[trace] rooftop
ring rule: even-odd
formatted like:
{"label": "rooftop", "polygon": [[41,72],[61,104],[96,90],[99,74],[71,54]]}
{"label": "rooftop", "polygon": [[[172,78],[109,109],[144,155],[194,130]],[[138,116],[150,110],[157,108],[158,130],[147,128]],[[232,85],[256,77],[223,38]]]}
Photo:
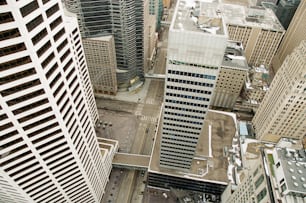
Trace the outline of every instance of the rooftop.
{"label": "rooftop", "polygon": [[182,30],[212,34],[222,35],[226,34],[224,22],[220,14],[219,4],[218,0],[178,0],[174,16],[174,19],[172,23],[172,28],[178,30]]}
{"label": "rooftop", "polygon": [[228,41],[223,60],[222,65],[223,67],[227,67],[243,69],[247,70],[249,69],[247,63],[246,59],[244,55],[242,43],[240,42],[232,41]]}
{"label": "rooftop", "polygon": [[230,24],[246,26],[255,27],[259,27],[265,29],[273,30],[278,31],[285,31],[278,19],[272,10],[270,9],[265,8],[256,6],[246,7],[246,6],[230,4],[224,4],[220,5],[223,17],[226,24]]}
{"label": "rooftop", "polygon": [[302,193],[304,194],[306,190],[306,175],[305,177],[306,171],[306,154],[305,150],[301,149],[300,150],[296,150],[284,148],[277,148],[277,154],[280,160],[283,170],[285,176],[287,187],[287,189],[293,191],[297,193]]}
{"label": "rooftop", "polygon": [[209,110],[206,116],[201,136],[200,136],[196,150],[195,156],[193,160],[191,168],[189,172],[167,169],[159,167],[160,146],[161,138],[161,124],[156,136],[154,147],[151,158],[149,166],[149,170],[159,173],[192,179],[201,181],[212,182],[226,185],[228,182],[227,167],[228,169],[228,158],[229,157],[225,156],[224,149],[225,148],[232,145],[232,140],[236,132],[235,116],[232,114]]}

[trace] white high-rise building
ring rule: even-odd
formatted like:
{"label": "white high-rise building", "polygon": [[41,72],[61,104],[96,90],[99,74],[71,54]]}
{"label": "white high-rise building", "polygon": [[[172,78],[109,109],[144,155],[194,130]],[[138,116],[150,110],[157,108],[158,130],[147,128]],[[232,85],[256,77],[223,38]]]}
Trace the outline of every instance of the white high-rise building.
{"label": "white high-rise building", "polygon": [[0,135],[1,139],[0,152],[0,202],[100,202],[109,176],[111,165],[109,160],[110,156],[104,150],[102,156],[97,140],[94,126],[98,119],[98,114],[93,94],[76,19],[64,17],[60,2],[55,0],[25,0],[21,1],[11,0],[0,0],[0,119]]}
{"label": "white high-rise building", "polygon": [[227,42],[227,32],[223,19],[218,11],[218,1],[208,3],[201,1],[195,1],[179,0],[177,4],[172,22],[169,30],[168,49],[164,103],[162,119],[162,133],[160,157],[160,167],[179,169],[189,169],[196,149],[198,139],[201,133],[204,121],[205,115],[208,109],[223,58]]}

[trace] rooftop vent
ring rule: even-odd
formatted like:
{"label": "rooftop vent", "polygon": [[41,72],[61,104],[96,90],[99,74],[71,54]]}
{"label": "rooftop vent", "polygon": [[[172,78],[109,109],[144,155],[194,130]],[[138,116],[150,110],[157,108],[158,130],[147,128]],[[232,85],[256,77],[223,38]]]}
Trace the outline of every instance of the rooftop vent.
{"label": "rooftop vent", "polygon": [[294,186],[298,187],[298,183],[296,182],[292,183],[294,184]]}

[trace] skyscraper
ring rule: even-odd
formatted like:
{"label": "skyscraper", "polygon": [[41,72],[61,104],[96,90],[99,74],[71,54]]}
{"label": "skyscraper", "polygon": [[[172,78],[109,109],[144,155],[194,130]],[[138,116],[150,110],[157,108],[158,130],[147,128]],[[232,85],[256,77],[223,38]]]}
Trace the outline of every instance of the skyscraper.
{"label": "skyscraper", "polygon": [[0,27],[0,125],[1,148],[0,177],[0,200],[7,202],[99,202],[104,192],[111,166],[104,163],[105,160],[100,151],[96,137],[94,126],[98,118],[98,114],[89,80],[89,76],[84,55],[76,19],[64,17],[60,2],[53,0],[35,1],[29,0],[22,1],[8,0],[0,0],[0,14],[1,18]]}
{"label": "skyscraper", "polygon": [[294,48],[298,46],[302,40],[306,39],[306,32],[304,31],[306,27],[306,20],[305,22],[306,16],[306,1],[302,0],[300,3],[298,8],[295,13],[294,17],[293,17],[284,37],[278,49],[277,48],[277,52],[272,61],[272,67],[275,73],[276,72],[277,72],[280,67],[287,56],[288,55],[292,52]]}
{"label": "skyscraper", "polygon": [[287,29],[290,23],[291,19],[292,19],[297,8],[301,0],[280,0],[277,6],[276,13],[276,15],[281,23],[285,29]]}
{"label": "skyscraper", "polygon": [[78,10],[77,15],[78,13],[79,24],[82,35],[83,38],[99,37],[113,34],[115,42],[117,66],[118,69],[117,76],[118,87],[126,89],[136,84],[140,81],[144,80],[144,50],[143,46],[144,30],[144,12],[143,10],[144,4],[143,0],[127,0],[123,1],[109,0],[78,0],[77,4]]}
{"label": "skyscraper", "polygon": [[[208,109],[223,58],[226,46],[227,38],[227,31],[222,17],[216,13],[218,2],[209,3],[192,1],[180,0],[177,4],[174,16],[175,19],[171,25],[169,30],[168,53],[163,113],[162,118],[162,134],[160,156],[160,166],[163,167],[179,169],[189,169],[195,152],[196,145],[202,129],[205,116]],[[189,16],[198,14],[197,13],[204,14],[197,16],[199,20],[195,23],[196,16]]]}
{"label": "skyscraper", "polygon": [[255,115],[252,122],[253,122],[256,134],[256,138],[264,141],[277,142],[282,137],[301,139],[305,136],[306,126],[306,107],[305,102],[306,98],[305,94],[306,88],[306,42],[304,39],[297,48],[295,48],[291,55],[287,56],[281,67],[276,74],[270,86],[269,90],[266,94]]}

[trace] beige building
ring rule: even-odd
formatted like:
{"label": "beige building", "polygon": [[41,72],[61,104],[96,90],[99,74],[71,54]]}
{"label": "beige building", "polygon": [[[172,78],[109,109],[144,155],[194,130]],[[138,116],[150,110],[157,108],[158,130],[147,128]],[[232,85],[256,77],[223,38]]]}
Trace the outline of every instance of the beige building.
{"label": "beige building", "polygon": [[267,178],[266,173],[261,156],[257,156],[256,161],[253,161],[251,166],[245,172],[242,178],[241,182],[234,191],[233,193],[231,192],[233,188],[231,184],[228,186],[222,195],[222,202],[235,203],[252,203],[250,202],[270,203],[269,191],[267,183]]}
{"label": "beige building", "polygon": [[150,69],[152,60],[154,60],[154,56],[156,49],[157,35],[155,31],[156,29],[156,23],[158,7],[158,1],[156,0],[155,1],[149,0],[145,0],[144,3],[144,72],[147,73]]}
{"label": "beige building", "polygon": [[83,38],[83,44],[85,52],[86,59],[93,88],[95,93],[100,93],[105,94],[116,95],[117,91],[117,87],[116,70],[117,67],[115,49],[114,40],[113,36],[109,35],[109,36],[93,38]]}
{"label": "beige building", "polygon": [[221,67],[216,84],[215,91],[211,101],[211,106],[227,108],[233,108],[236,101],[245,82],[248,72],[248,66],[243,52],[243,48],[240,42],[228,41],[223,60]]}
{"label": "beige building", "polygon": [[277,18],[272,10],[261,7],[248,7],[239,5],[229,4],[223,4],[222,13],[224,15],[228,30],[229,38],[231,40],[237,41],[241,41],[243,45],[245,51],[245,55],[250,66],[257,66],[264,65],[268,68],[271,63],[271,60],[275,54],[278,47],[285,32],[284,28],[282,27]]}
{"label": "beige building", "polygon": [[306,127],[306,107],[305,103],[306,97],[306,55],[306,40],[304,40],[285,60],[275,76],[270,86],[269,90],[266,94],[255,115],[252,121],[254,125],[257,139],[265,141],[276,142],[282,137],[286,137],[298,139],[302,139],[305,135]]}
{"label": "beige building", "polygon": [[278,69],[279,69],[286,57],[288,55],[292,52],[295,47],[297,47],[302,40],[306,39],[306,31],[305,33],[306,27],[306,0],[301,0],[298,9],[297,9],[293,18],[284,37],[276,54],[272,61],[272,66],[275,73]]}

